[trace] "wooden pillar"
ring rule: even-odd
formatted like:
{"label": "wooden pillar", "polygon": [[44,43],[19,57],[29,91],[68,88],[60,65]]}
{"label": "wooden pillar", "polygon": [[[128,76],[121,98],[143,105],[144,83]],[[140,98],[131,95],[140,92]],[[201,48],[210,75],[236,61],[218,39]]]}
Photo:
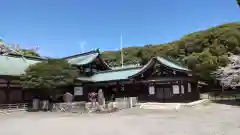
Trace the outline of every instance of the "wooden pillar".
{"label": "wooden pillar", "polygon": [[10,85],[10,81],[7,81],[7,88],[4,90],[6,95],[6,103],[10,103],[10,96],[11,90]]}
{"label": "wooden pillar", "polygon": [[26,102],[25,99],[25,92],[22,88],[21,90],[22,96],[21,98],[22,102]]}
{"label": "wooden pillar", "polygon": [[6,97],[5,103],[10,103],[10,90],[8,89],[6,89],[4,90]]}
{"label": "wooden pillar", "polygon": [[180,92],[180,100],[183,100],[184,98],[184,93],[182,93],[182,89],[181,84],[182,86],[181,81],[178,81],[178,84]]}

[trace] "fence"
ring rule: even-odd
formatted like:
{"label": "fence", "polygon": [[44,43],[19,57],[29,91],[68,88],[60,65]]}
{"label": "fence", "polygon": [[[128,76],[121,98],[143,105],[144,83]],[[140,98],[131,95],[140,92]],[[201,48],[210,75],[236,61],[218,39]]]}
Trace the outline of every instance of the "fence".
{"label": "fence", "polygon": [[52,111],[63,112],[84,112],[86,111],[85,106],[85,102],[73,102],[71,103],[54,103],[53,106]]}
{"label": "fence", "polygon": [[28,106],[28,104],[26,103],[20,103],[16,104],[0,104],[0,112],[9,112],[18,111],[22,111],[27,110]]}
{"label": "fence", "polygon": [[215,91],[217,92],[212,92],[208,93],[208,99],[213,100],[236,100],[240,99],[240,93],[239,93],[232,91],[225,91],[223,92],[219,91]]}
{"label": "fence", "polygon": [[[84,102],[76,102],[72,103],[54,103],[53,106],[52,111],[65,112],[85,112],[87,108],[86,109],[87,104]],[[111,102],[115,104],[116,104],[116,108],[120,109],[124,109],[131,108],[135,106],[136,106],[137,102],[137,97],[126,97],[122,98],[116,98],[115,102]],[[28,109],[29,105],[30,104],[24,103],[20,103],[16,104],[0,104],[0,113],[6,113],[16,111],[23,111]]]}
{"label": "fence", "polygon": [[137,97],[125,97],[123,98],[116,98],[116,107],[119,109],[123,109],[130,108],[134,107],[137,103]]}
{"label": "fence", "polygon": [[[57,103],[53,104],[53,108],[52,111],[63,112],[81,112],[81,113],[90,111],[90,112],[98,108],[99,106],[97,102],[96,103],[95,105],[92,105],[92,103],[78,102],[75,102],[71,103]],[[124,109],[131,108],[135,106],[136,106],[137,102],[137,97],[126,97],[122,98],[116,98],[115,102],[107,102],[105,108],[106,109],[111,109],[115,108],[114,106],[116,105],[116,108],[119,109]]]}

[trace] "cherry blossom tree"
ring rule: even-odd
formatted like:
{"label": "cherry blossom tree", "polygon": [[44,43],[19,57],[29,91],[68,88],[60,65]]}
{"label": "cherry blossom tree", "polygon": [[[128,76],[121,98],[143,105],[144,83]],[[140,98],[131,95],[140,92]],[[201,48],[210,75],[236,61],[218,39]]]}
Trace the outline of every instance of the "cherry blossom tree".
{"label": "cherry blossom tree", "polygon": [[222,67],[218,69],[215,73],[216,76],[223,88],[228,87],[235,88],[239,86],[240,86],[240,56],[238,55],[231,55],[229,58],[230,62],[229,63],[226,67]]}

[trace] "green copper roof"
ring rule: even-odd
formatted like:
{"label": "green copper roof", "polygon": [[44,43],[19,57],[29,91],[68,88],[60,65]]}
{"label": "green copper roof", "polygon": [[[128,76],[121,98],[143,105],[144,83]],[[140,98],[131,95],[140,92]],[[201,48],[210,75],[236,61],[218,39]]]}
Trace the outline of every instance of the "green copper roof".
{"label": "green copper roof", "polygon": [[39,58],[39,59],[31,57],[23,57],[16,55],[12,56],[10,55],[6,56],[0,55],[0,75],[1,75],[18,76],[24,73],[25,70],[29,65],[34,64],[42,60],[42,59]]}
{"label": "green copper roof", "polygon": [[68,59],[69,63],[76,65],[84,65],[90,63],[95,60],[98,56],[100,54],[96,53],[91,53],[93,54],[84,55]]}
{"label": "green copper roof", "polygon": [[88,64],[92,62],[98,58],[100,58],[98,59],[102,62],[103,66],[105,66],[106,69],[111,69],[108,65],[101,57],[99,49],[98,49],[96,50],[95,50],[79,54],[78,54],[71,56],[62,58],[62,59],[66,59],[69,63],[75,65],[79,65],[79,66]]}
{"label": "green copper roof", "polygon": [[78,80],[86,81],[97,82],[106,81],[119,80],[123,80],[128,79],[128,77],[137,73],[142,69],[140,68],[128,68],[130,69],[125,69],[111,70],[99,72],[90,77],[79,77]]}
{"label": "green copper roof", "polygon": [[147,70],[153,65],[154,65],[155,62],[157,62],[163,65],[164,66],[171,68],[175,70],[177,70],[181,72],[189,72],[192,70],[188,70],[190,69],[184,67],[177,64],[172,61],[166,59],[162,57],[155,57],[151,59],[147,64],[143,66],[139,72],[129,77],[129,78],[137,76],[140,74],[141,74]]}
{"label": "green copper roof", "polygon": [[99,82],[108,81],[121,80],[125,80],[131,78],[140,74],[146,71],[156,62],[157,62],[163,65],[179,71],[187,72],[191,70],[181,66],[174,63],[173,62],[161,57],[153,57],[148,63],[142,67],[129,68],[125,68],[114,70],[110,70],[102,72],[99,72],[90,77],[79,77],[78,80],[84,81]]}
{"label": "green copper roof", "polygon": [[119,69],[123,69],[132,68],[143,67],[139,65],[135,65],[131,64],[133,65],[127,65],[121,66],[111,67],[111,69],[115,70]]}
{"label": "green copper roof", "polygon": [[189,69],[182,66],[178,65],[175,63],[164,58],[160,57],[156,57],[156,60],[162,64],[166,66],[174,69],[186,71],[191,71]]}

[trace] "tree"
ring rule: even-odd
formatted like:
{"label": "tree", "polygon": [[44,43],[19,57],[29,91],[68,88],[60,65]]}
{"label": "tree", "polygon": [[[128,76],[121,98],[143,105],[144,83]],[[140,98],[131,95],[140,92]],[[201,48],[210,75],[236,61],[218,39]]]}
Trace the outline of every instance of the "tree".
{"label": "tree", "polygon": [[[127,63],[134,63],[134,61],[139,60],[141,64],[146,64],[152,57],[157,56],[163,56],[174,59],[178,61],[187,66],[198,74],[201,75],[201,79],[206,80],[212,80],[212,72],[216,71],[217,68],[221,66],[226,66],[228,63],[228,54],[232,53],[233,54],[240,55],[240,22],[234,22],[232,23],[228,23],[206,29],[207,30],[202,30],[198,32],[194,32],[183,36],[183,37],[178,40],[173,41],[165,44],[147,45],[140,47],[133,47],[123,48],[124,52],[127,52],[127,55],[124,55],[124,59],[127,60]],[[119,65],[121,57],[120,56],[119,51],[111,51],[111,53],[107,52],[103,52],[102,55],[105,58],[111,58],[111,65]]]}
{"label": "tree", "polygon": [[22,55],[33,56],[39,57],[40,56],[36,51],[29,49],[21,49],[21,52],[24,54]]}
{"label": "tree", "polygon": [[140,62],[138,62],[142,65],[148,64],[147,63],[154,55],[154,53],[152,49],[149,48],[145,50],[139,50],[136,55],[137,55],[137,56],[140,60]]}
{"label": "tree", "polygon": [[237,0],[237,3],[240,7],[240,0]]}
{"label": "tree", "polygon": [[237,55],[233,55],[229,57],[230,62],[231,61],[227,66],[219,68],[215,73],[214,71],[215,75],[220,82],[223,87],[229,87],[236,88],[234,87],[240,86],[240,56]]}
{"label": "tree", "polygon": [[37,93],[41,93],[45,98],[53,94],[56,94],[56,88],[60,86],[68,85],[73,84],[74,81],[79,74],[77,68],[74,67],[69,64],[66,60],[60,59],[48,59],[41,62],[39,62],[33,65],[31,65],[25,70],[25,74],[22,75],[21,78],[22,87],[24,88],[31,89],[35,89]]}

